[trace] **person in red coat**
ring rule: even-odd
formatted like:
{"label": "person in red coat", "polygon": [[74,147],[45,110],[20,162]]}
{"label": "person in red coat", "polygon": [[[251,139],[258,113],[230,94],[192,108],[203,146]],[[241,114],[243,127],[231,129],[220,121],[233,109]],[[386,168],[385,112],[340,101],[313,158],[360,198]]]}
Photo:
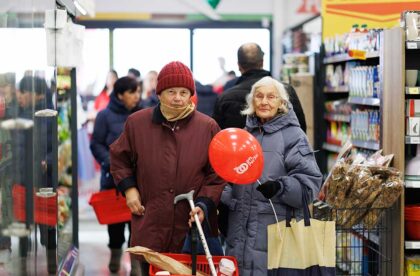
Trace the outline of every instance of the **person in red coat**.
{"label": "person in red coat", "polygon": [[98,112],[106,108],[110,100],[110,95],[113,91],[114,85],[118,78],[118,73],[114,70],[110,70],[107,75],[106,82],[106,83],[103,89],[100,93],[96,98],[94,102],[94,107],[96,111],[97,112]]}
{"label": "person in red coat", "polygon": [[[175,61],[168,64],[160,71],[156,90],[160,103],[154,108],[143,109],[129,116],[122,134],[110,147],[110,153],[111,173],[119,190],[125,194],[127,204],[132,213],[131,225],[132,229],[131,246],[143,246],[159,252],[167,252],[180,253],[193,216],[187,201],[182,201],[174,205],[175,196],[194,190],[195,210],[204,226],[209,227],[210,237],[218,237],[216,207],[219,202],[221,194],[226,183],[216,175],[209,162],[208,148],[212,139],[220,129],[216,122],[211,118],[197,111],[191,99],[195,92],[194,80],[190,69],[181,62]],[[142,275],[147,275],[148,265],[142,262]]]}

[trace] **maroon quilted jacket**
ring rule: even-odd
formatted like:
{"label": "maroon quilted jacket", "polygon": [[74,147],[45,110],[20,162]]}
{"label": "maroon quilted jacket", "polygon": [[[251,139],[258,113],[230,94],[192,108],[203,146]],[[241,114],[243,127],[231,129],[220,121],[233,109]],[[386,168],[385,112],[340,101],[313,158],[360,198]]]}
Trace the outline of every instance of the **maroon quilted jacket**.
{"label": "maroon quilted jacket", "polygon": [[142,204],[146,207],[144,216],[132,215],[132,229],[131,246],[139,245],[147,247],[159,252],[180,252],[187,232],[190,208],[186,200],[174,205],[174,196],[195,190],[194,198],[196,202],[205,203],[208,213],[208,219],[213,235],[217,235],[217,225],[216,208],[225,185],[224,181],[217,176],[209,164],[208,153],[209,142],[220,129],[213,119],[195,110],[188,118],[177,121],[176,125],[170,124],[165,120],[158,105],[157,107],[145,109],[135,113],[128,118],[123,133],[110,147],[111,172],[118,187],[123,192],[131,187],[137,187],[140,193]]}

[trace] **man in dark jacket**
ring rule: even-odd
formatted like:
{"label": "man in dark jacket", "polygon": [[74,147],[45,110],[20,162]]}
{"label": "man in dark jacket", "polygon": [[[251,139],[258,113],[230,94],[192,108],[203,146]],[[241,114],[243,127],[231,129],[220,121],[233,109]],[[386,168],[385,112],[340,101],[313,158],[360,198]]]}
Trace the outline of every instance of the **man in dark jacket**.
{"label": "man in dark jacket", "polygon": [[[264,53],[258,44],[254,43],[246,43],[239,48],[237,53],[239,70],[242,75],[237,81],[235,86],[227,90],[221,95],[217,99],[214,110],[213,117],[219,125],[221,129],[232,127],[243,128],[245,127],[246,116],[241,115],[240,111],[244,109],[246,102],[246,97],[251,90],[253,84],[265,76],[271,76],[270,72],[263,70],[263,61]],[[284,84],[289,97],[289,99],[297,116],[300,125],[304,132],[306,132],[306,123],[302,107],[295,91],[291,85]]]}

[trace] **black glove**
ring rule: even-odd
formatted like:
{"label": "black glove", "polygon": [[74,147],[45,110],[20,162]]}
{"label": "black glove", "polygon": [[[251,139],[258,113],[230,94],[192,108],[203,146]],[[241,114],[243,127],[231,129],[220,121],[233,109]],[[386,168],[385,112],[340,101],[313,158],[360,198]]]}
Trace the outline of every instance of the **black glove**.
{"label": "black glove", "polygon": [[268,199],[272,198],[282,187],[282,185],[280,182],[276,181],[268,181],[258,186],[256,189],[263,194],[264,197]]}

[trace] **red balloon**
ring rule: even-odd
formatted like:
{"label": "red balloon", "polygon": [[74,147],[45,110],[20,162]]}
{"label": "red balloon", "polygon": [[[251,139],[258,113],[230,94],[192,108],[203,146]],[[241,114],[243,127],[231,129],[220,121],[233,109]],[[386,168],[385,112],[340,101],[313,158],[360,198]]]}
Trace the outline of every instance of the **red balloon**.
{"label": "red balloon", "polygon": [[248,132],[242,129],[236,128],[228,128],[221,131],[214,136],[209,146],[209,157],[212,167],[219,176],[229,182],[236,184],[249,184],[254,182],[262,175],[264,164],[264,158],[261,146],[257,140]]}

